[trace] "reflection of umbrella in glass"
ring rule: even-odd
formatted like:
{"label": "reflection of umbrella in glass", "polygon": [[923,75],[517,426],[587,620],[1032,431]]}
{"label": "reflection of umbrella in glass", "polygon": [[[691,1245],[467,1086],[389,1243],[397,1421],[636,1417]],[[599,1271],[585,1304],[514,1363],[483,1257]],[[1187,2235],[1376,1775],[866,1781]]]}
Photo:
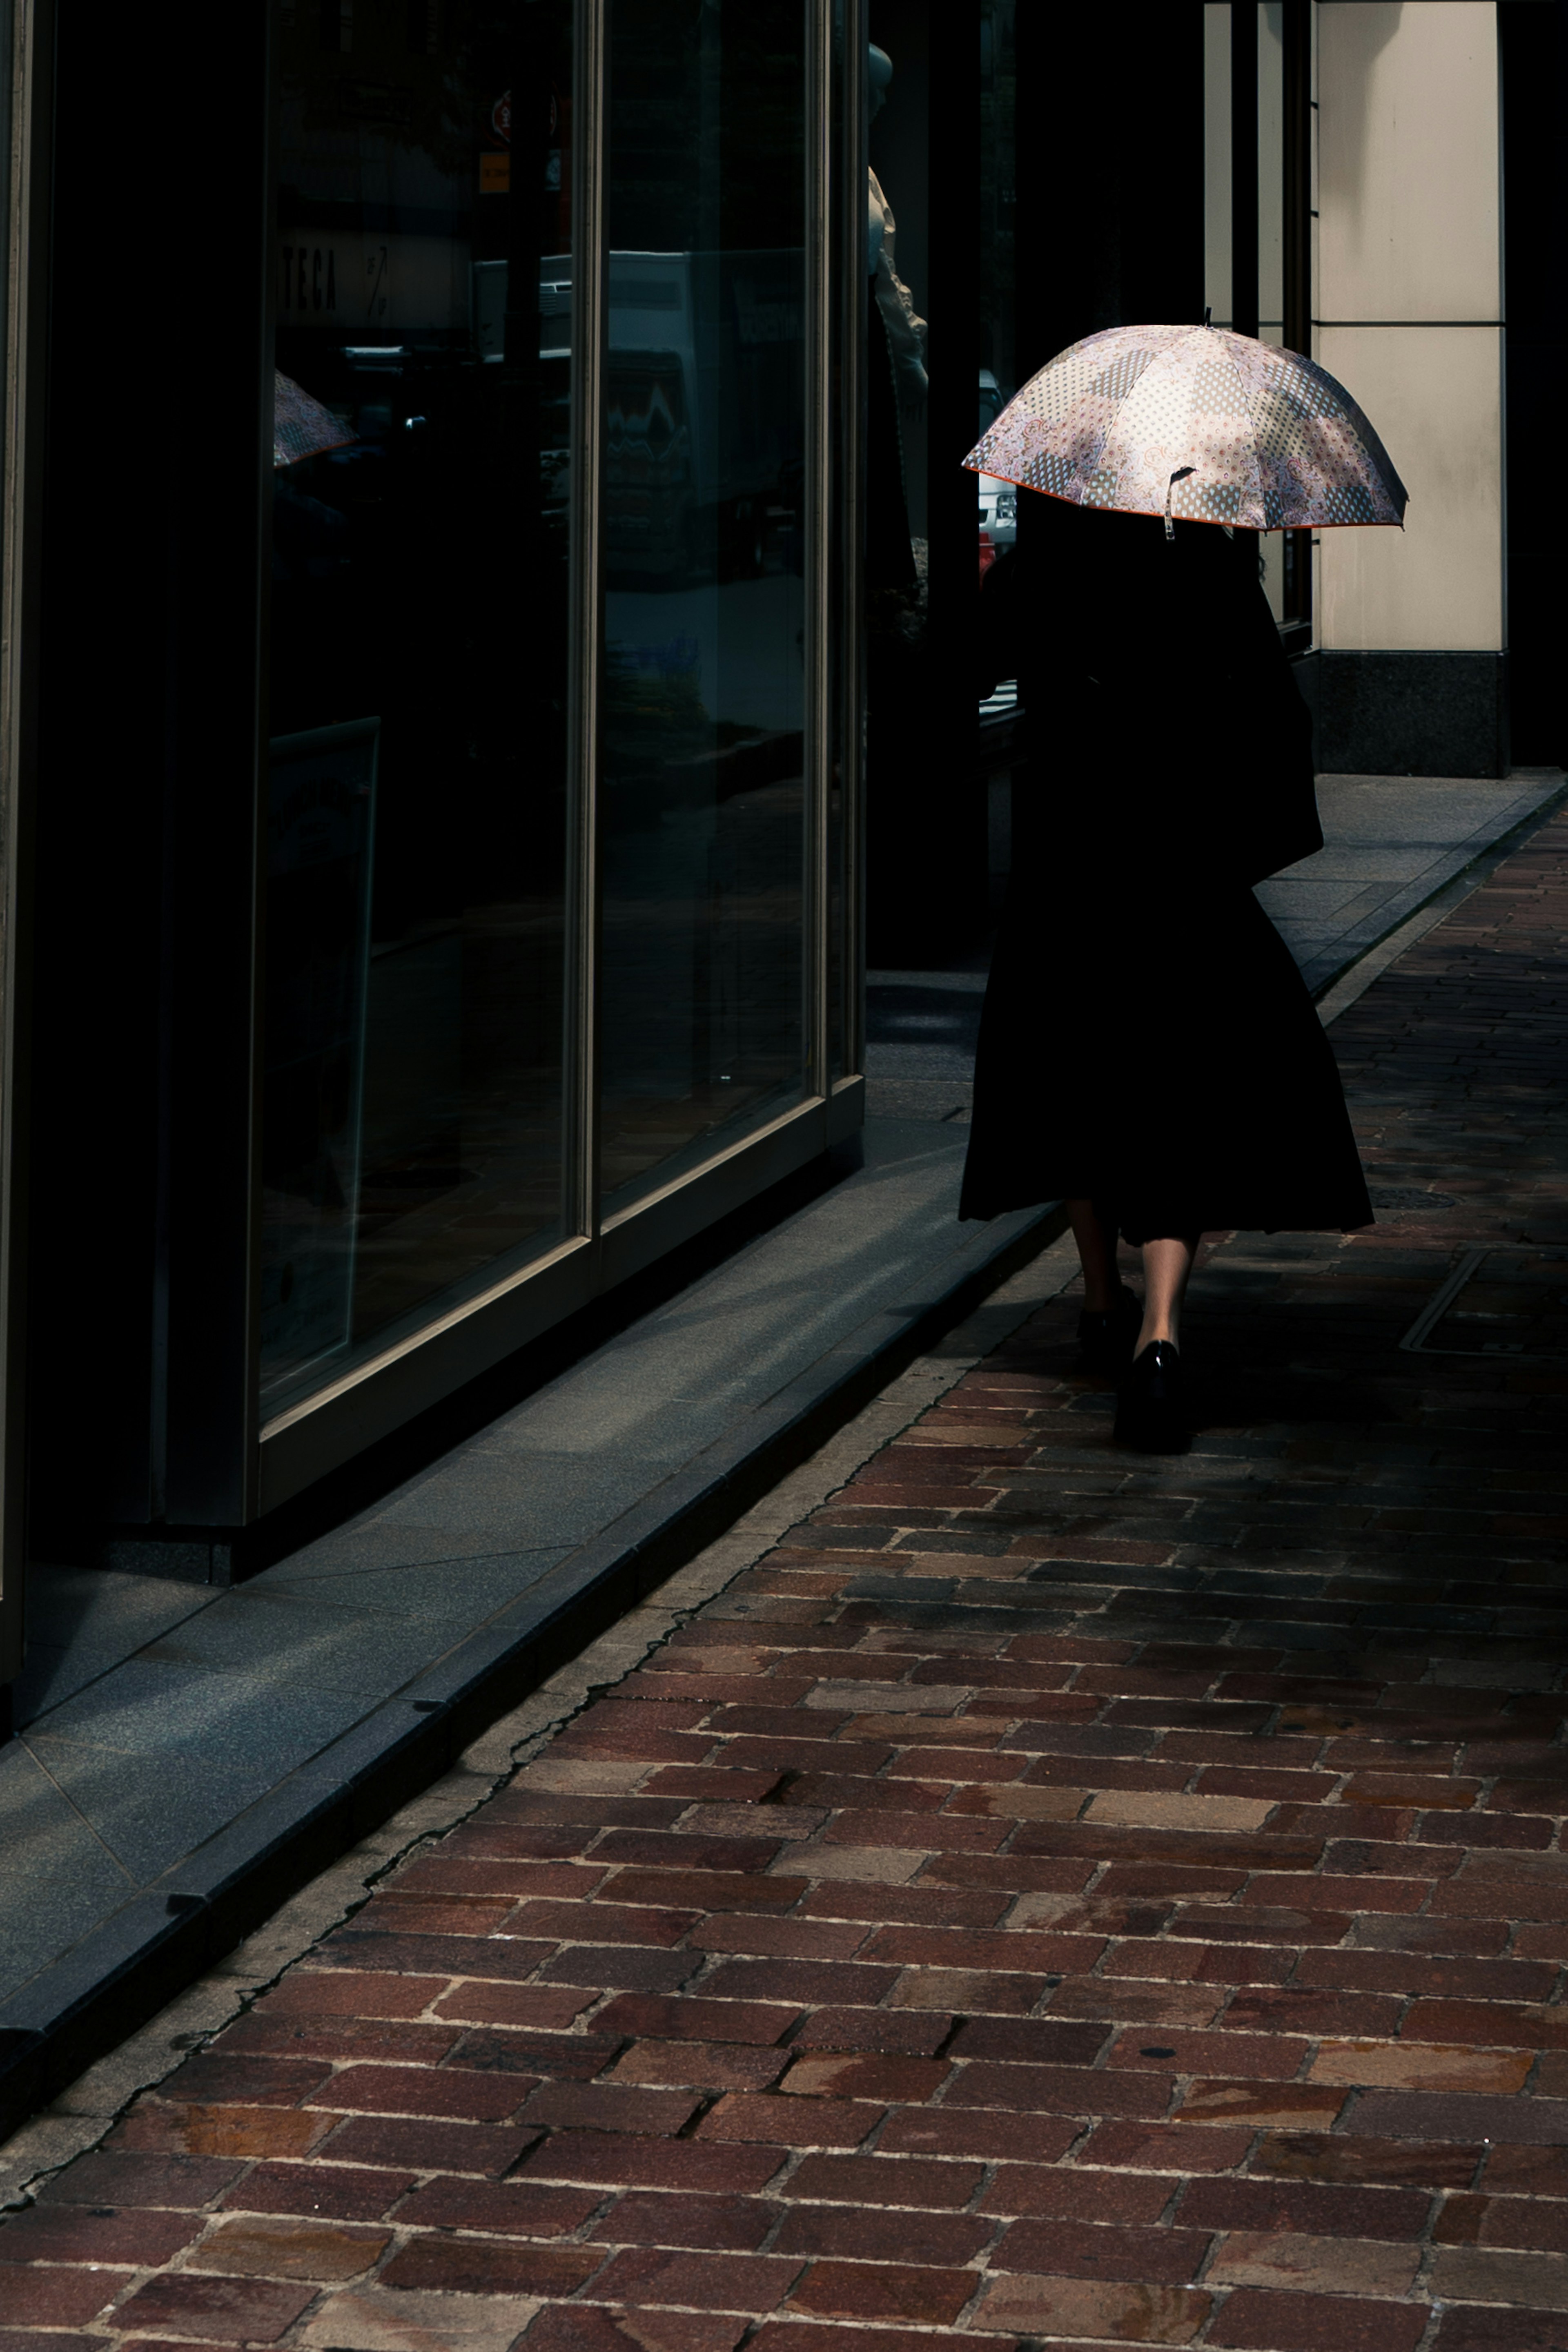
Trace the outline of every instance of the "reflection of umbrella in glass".
{"label": "reflection of umbrella in glass", "polygon": [[344,422],[280,372],[275,372],[274,468],[287,467],[317,454],[349,446],[360,437]]}
{"label": "reflection of umbrella in glass", "polygon": [[1124,512],[1164,514],[1169,535],[1172,517],[1258,530],[1402,522],[1407,496],[1375,430],[1345,389],[1311,359],[1207,324],[1129,326],[1094,333],[1056,356],[1014,396],[965,461],[967,467],[1075,504]]}

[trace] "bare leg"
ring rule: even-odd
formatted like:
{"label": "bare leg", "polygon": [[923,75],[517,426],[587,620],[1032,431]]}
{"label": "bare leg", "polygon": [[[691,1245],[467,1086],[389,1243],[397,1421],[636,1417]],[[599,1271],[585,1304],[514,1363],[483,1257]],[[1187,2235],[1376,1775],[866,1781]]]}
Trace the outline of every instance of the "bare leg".
{"label": "bare leg", "polygon": [[1141,1244],[1145,1289],[1145,1314],[1134,1353],[1139,1353],[1158,1339],[1178,1344],[1180,1317],[1186,1286],[1201,1235],[1182,1238],[1166,1237],[1152,1238]]}
{"label": "bare leg", "polygon": [[1066,1202],[1082,1267],[1085,1311],[1092,1314],[1108,1312],[1118,1306],[1120,1296],[1120,1277],[1117,1264],[1117,1233],[1100,1217],[1093,1201],[1075,1198]]}

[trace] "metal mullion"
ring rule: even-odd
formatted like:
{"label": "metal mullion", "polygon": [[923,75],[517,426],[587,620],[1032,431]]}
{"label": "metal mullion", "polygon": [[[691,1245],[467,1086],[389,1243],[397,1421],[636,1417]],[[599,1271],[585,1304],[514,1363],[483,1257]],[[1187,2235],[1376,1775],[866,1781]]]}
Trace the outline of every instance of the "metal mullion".
{"label": "metal mullion", "polygon": [[5,18],[6,64],[10,78],[5,201],[6,259],[0,499],[0,1740],[9,1728],[6,1686],[21,1668],[23,1634],[26,1292],[26,1183],[29,945],[26,925],[31,898],[32,802],[37,737],[39,660],[36,640],[42,562],[43,415],[47,342],[50,163],[55,37],[51,0],[13,0]]}
{"label": "metal mullion", "polygon": [[806,300],[805,304],[806,476],[811,497],[810,546],[806,572],[807,716],[803,915],[806,975],[806,1089],[809,1096],[824,1096],[830,1087],[829,919],[831,901],[829,811],[832,759],[832,695],[831,629],[833,499],[831,386],[830,362],[832,341],[831,247],[832,38],[831,0],[802,0],[808,14],[806,50]]}
{"label": "metal mullion", "polygon": [[[247,1043],[250,1088],[249,1159],[246,1223],[246,1299],[243,1451],[243,1520],[248,1525],[259,1509],[263,1413],[261,1395],[262,1197],[266,1071],[265,1011],[267,924],[268,792],[270,769],[273,479],[272,418],[276,372],[277,280],[275,264],[281,152],[282,94],[279,10],[266,11],[262,304],[257,415],[266,419],[266,446],[257,449],[256,471],[257,576],[255,629],[256,737],[248,916],[252,946]],[[164,1070],[159,1130],[161,1158],[157,1314],[162,1359],[154,1451],[159,1474],[152,1517],[166,1511],[169,1446],[170,1257],[175,1242],[169,1224],[171,1207],[168,1171],[174,1110],[172,1071]],[[165,947],[164,1021],[172,1031],[175,1012],[172,941]],[[166,874],[163,923],[172,932],[180,922],[172,871]],[[169,860],[179,823],[171,793]]]}
{"label": "metal mullion", "polygon": [[157,1213],[168,1243],[166,1391],[154,1402],[167,1484],[160,1499],[170,1525],[236,1528],[256,1517],[259,1471],[258,1306],[265,805],[267,772],[263,628],[272,475],[273,357],[271,348],[277,156],[272,58],[277,12],[235,10],[222,20],[235,100],[231,173],[193,230],[193,266],[204,267],[221,248],[238,275],[238,297],[215,312],[205,356],[232,390],[230,422],[204,483],[217,520],[200,543],[177,516],[169,600],[164,608],[164,773],[166,781],[168,963],[159,982],[169,1059],[158,1102],[168,1189]]}
{"label": "metal mullion", "polygon": [[864,503],[866,347],[867,331],[865,195],[868,144],[864,72],[869,35],[862,0],[843,0],[839,129],[842,163],[838,262],[841,281],[839,345],[839,499],[835,521],[841,550],[838,750],[841,780],[843,1061],[845,1076],[862,1071],[864,1060],[865,733],[863,667],[864,625],[862,579]]}
{"label": "metal mullion", "polygon": [[573,43],[571,425],[569,669],[569,790],[572,797],[569,837],[566,1022],[563,1042],[563,1209],[566,1232],[597,1237],[600,1230],[600,992],[601,879],[598,767],[604,616],[602,491],[607,326],[607,215],[605,172],[609,0],[576,0]]}
{"label": "metal mullion", "polygon": [[1230,15],[1231,96],[1230,100],[1231,183],[1231,322],[1235,331],[1256,338],[1259,331],[1259,59],[1258,9],[1253,0],[1233,0]]}
{"label": "metal mullion", "polygon": [[[1312,337],[1312,22],[1310,0],[1282,0],[1283,68],[1282,82],[1282,341],[1286,348],[1310,355]],[[1285,620],[1310,628],[1312,622],[1311,530],[1289,533],[1291,558]]]}

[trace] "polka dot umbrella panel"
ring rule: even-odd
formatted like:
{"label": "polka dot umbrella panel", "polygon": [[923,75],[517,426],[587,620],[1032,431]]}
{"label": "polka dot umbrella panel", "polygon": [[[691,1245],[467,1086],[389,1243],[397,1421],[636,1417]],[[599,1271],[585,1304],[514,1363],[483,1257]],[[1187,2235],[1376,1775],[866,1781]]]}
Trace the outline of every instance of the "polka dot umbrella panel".
{"label": "polka dot umbrella panel", "polygon": [[1013,397],[964,462],[969,468],[1083,506],[1260,530],[1402,523],[1408,497],[1377,435],[1352,396],[1324,369],[1300,354],[1212,326],[1143,325],[1109,329],[1075,343],[1047,364]]}
{"label": "polka dot umbrella panel", "polygon": [[350,446],[359,437],[350,427],[280,371],[275,373],[274,442],[273,457],[275,469],[298,463],[309,457]]}

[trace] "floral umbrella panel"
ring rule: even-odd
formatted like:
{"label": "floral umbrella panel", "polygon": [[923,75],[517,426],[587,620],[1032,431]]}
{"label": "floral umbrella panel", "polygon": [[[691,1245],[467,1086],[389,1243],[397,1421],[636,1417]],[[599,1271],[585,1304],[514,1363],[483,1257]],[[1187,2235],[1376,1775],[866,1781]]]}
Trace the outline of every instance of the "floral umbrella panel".
{"label": "floral umbrella panel", "polygon": [[1221,328],[1146,325],[1106,330],[1076,343],[1052,360],[1013,397],[964,462],[967,467],[1077,504],[1260,530],[1402,523],[1408,497],[1375,429],[1344,387],[1312,360]]}
{"label": "floral umbrella panel", "polygon": [[349,446],[360,437],[334,414],[280,372],[275,372],[274,469],[297,464],[312,456]]}

